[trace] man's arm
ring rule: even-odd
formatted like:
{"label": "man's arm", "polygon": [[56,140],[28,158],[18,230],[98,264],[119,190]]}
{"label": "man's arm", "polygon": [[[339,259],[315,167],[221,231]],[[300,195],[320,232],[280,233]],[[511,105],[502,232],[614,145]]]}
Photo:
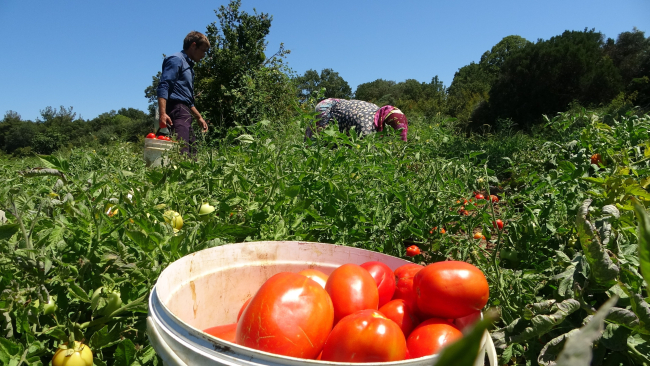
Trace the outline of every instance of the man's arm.
{"label": "man's arm", "polygon": [[208,125],[206,121],[204,120],[199,112],[194,105],[190,109],[191,112],[195,119],[201,124],[203,133],[208,131]]}
{"label": "man's arm", "polygon": [[161,97],[158,98],[159,116],[159,128],[162,129],[173,125],[171,118],[166,114],[166,99]]}

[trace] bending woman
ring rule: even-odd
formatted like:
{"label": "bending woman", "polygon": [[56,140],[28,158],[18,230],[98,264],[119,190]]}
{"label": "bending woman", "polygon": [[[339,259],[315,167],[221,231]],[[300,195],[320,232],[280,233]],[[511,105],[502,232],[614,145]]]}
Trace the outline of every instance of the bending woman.
{"label": "bending woman", "polygon": [[[401,129],[401,140],[407,141],[408,122],[406,116],[398,109],[392,106],[379,107],[375,104],[358,100],[351,100],[328,98],[318,103],[315,110],[319,112],[316,124],[317,129],[321,130],[327,127],[332,120],[338,121],[340,132],[347,132],[353,127],[361,137],[362,136],[376,132],[382,131],[386,125],[393,127],[396,131]],[[312,131],[308,128],[306,133],[307,137],[312,137]]]}

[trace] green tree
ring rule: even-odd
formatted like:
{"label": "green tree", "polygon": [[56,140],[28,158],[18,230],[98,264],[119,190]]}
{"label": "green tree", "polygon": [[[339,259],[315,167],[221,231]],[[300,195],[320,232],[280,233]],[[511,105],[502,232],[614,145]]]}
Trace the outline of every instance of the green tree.
{"label": "green tree", "polygon": [[623,90],[621,77],[611,58],[606,55],[603,49],[604,43],[602,34],[592,29],[583,31],[567,31],[546,41],[541,40],[534,44],[529,44],[508,57],[503,64],[497,80],[490,90],[488,121],[476,121],[481,124],[493,121],[497,118],[509,118],[521,125],[527,126],[541,120],[542,114],[553,114],[567,109],[570,103],[576,101],[582,105],[597,105],[609,102]]}
{"label": "green tree", "polygon": [[462,121],[466,122],[471,119],[475,112],[486,106],[490,96],[490,89],[496,81],[506,60],[527,45],[531,43],[522,37],[515,35],[511,35],[505,37],[488,51],[483,54],[478,64],[473,62],[463,67],[456,72],[453,80],[448,90],[449,99],[448,106],[448,112],[452,115],[457,117]]}
{"label": "green tree", "polygon": [[354,98],[360,100],[371,102],[377,104],[381,100],[396,100],[395,96],[391,94],[397,92],[391,89],[397,84],[393,81],[386,80],[380,79],[374,80],[376,81],[361,84],[358,86],[355,92]]}
{"label": "green tree", "polygon": [[630,32],[624,32],[619,35],[616,40],[608,39],[604,48],[605,54],[611,58],[614,64],[619,70],[625,89],[625,93],[633,97],[638,104],[647,108],[650,107],[650,37],[646,38],[644,33],[635,28]]}
{"label": "green tree", "polygon": [[256,13],[252,15],[240,10],[241,0],[233,0],[226,6],[222,6],[215,12],[218,20],[207,26],[206,35],[211,43],[211,47],[205,58],[195,66],[196,75],[195,90],[197,108],[213,123],[222,128],[230,127],[239,124],[251,124],[265,117],[281,119],[287,118],[293,111],[292,105],[295,101],[295,87],[288,75],[283,60],[290,51],[284,49],[282,44],[277,52],[269,58],[265,57],[266,39],[271,25],[272,17],[265,13]]}
{"label": "green tree", "polygon": [[325,98],[333,98],[350,99],[352,96],[352,91],[349,85],[339,74],[329,67],[321,71],[320,76],[317,71],[311,69],[306,71],[304,75],[295,78],[298,91],[298,96],[301,101],[307,100],[310,96],[313,97],[319,92],[321,88],[325,88]]}

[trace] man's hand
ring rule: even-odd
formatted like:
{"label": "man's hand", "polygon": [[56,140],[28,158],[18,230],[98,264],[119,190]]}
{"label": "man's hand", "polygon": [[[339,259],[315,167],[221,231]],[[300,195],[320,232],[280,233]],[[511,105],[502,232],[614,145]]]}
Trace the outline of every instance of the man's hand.
{"label": "man's hand", "polygon": [[204,133],[208,131],[208,125],[206,121],[205,121],[202,117],[198,119],[198,121],[201,125],[202,129],[202,133],[203,131]]}
{"label": "man's hand", "polygon": [[171,118],[165,113],[161,113],[159,117],[159,128],[161,129],[166,128],[173,125]]}

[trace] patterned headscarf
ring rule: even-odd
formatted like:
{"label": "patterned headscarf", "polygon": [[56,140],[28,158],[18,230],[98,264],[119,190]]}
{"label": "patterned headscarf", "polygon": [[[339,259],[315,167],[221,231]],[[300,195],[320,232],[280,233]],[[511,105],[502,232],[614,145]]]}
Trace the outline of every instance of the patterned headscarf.
{"label": "patterned headscarf", "polygon": [[384,106],[379,109],[376,113],[374,119],[374,123],[378,131],[383,131],[385,125],[388,125],[397,130],[401,129],[401,139],[407,142],[408,121],[405,115],[398,109],[392,106]]}

